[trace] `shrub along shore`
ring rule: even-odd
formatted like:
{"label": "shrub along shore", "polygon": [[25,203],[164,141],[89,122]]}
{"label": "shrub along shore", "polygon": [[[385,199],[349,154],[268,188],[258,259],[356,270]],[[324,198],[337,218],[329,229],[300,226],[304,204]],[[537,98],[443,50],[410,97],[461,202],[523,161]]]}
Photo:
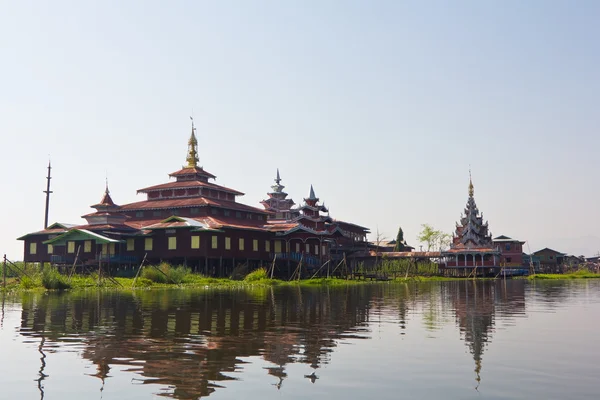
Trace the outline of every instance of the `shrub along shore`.
{"label": "shrub along shore", "polygon": [[[164,263],[158,266],[145,266],[138,277],[113,277],[92,273],[85,275],[76,274],[68,275],[60,272],[55,268],[46,266],[43,270],[36,267],[24,268],[19,277],[13,276],[7,278],[6,291],[31,290],[56,290],[95,289],[99,288],[114,289],[138,289],[175,287],[190,288],[214,288],[255,286],[294,285],[325,285],[329,286],[374,283],[378,281],[362,280],[352,280],[334,277],[330,278],[319,277],[310,279],[290,280],[270,279],[267,270],[263,268],[251,272],[244,277],[239,279],[206,277],[182,266],[174,266]],[[587,279],[600,278],[600,274],[583,270],[566,274],[536,274],[526,278],[530,280]],[[385,282],[436,281],[464,280],[468,278],[457,278],[417,274],[416,275],[404,276],[391,279]],[[474,278],[478,280],[495,278]]]}

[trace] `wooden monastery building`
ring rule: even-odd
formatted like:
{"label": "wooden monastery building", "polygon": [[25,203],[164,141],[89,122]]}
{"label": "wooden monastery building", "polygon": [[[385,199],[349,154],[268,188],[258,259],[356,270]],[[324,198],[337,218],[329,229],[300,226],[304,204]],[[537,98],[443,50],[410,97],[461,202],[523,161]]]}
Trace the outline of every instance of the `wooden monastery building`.
{"label": "wooden monastery building", "polygon": [[169,175],[172,181],[140,189],[136,192],[146,195],[146,200],[118,206],[112,199],[107,185],[100,203],[91,206],[95,211],[84,216],[85,224],[53,224],[40,231],[27,234],[18,239],[24,241],[24,261],[65,265],[105,265],[112,269],[138,266],[144,259],[150,263],[166,262],[186,265],[199,272],[214,276],[227,276],[238,266],[245,266],[250,270],[262,265],[270,265],[275,259],[277,275],[286,276],[301,261],[308,271],[364,245],[368,229],[358,225],[332,219],[325,205],[320,204],[311,185],[309,195],[300,207],[294,208],[295,204],[283,190],[279,171],[267,199],[262,202],[263,210],[237,202],[237,198],[244,193],[215,183],[216,176],[199,166],[198,143],[193,122],[185,166]]}

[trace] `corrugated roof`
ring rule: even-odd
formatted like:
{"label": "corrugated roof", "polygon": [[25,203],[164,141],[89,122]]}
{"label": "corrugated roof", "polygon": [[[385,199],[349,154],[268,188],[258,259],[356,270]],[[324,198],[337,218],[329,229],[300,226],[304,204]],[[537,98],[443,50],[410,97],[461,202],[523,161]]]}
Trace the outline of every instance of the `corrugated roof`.
{"label": "corrugated roof", "polygon": [[169,174],[169,176],[174,176],[174,177],[178,176],[187,175],[195,175],[193,174],[203,175],[213,179],[217,177],[216,176],[206,171],[202,168],[198,167],[186,167],[174,172]]}
{"label": "corrugated roof", "polygon": [[42,242],[45,244],[50,244],[66,240],[70,236],[74,235],[81,234],[87,237],[89,237],[101,243],[122,243],[123,241],[104,236],[86,229],[79,229],[75,228],[77,229],[72,229],[67,232],[60,235],[55,238]]}
{"label": "corrugated roof", "polygon": [[137,193],[146,193],[151,191],[169,189],[197,188],[201,187],[204,188],[223,191],[236,195],[243,195],[244,193],[238,191],[233,189],[211,183],[196,180],[194,181],[184,181],[170,182],[156,185],[144,188],[138,190]]}
{"label": "corrugated roof", "polygon": [[60,234],[64,233],[68,230],[66,229],[61,228],[58,228],[54,229],[45,229],[40,231],[29,233],[26,234],[16,239],[19,240],[23,240],[27,238],[27,237],[39,235],[45,235]]}
{"label": "corrugated roof", "polygon": [[212,199],[205,197],[190,197],[192,198],[169,199],[148,200],[122,205],[119,210],[120,211],[149,210],[150,208],[155,210],[192,207],[211,206],[238,211],[244,211],[263,214],[268,214],[264,210],[231,201]]}

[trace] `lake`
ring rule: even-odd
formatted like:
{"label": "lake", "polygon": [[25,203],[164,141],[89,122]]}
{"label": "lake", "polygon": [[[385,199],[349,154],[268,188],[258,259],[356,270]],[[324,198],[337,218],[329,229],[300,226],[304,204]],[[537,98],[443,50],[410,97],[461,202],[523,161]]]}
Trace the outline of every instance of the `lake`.
{"label": "lake", "polygon": [[1,398],[38,399],[147,399],[152,398],[271,399],[369,399],[594,399],[600,397],[598,334],[600,315],[600,280],[544,281],[509,280],[505,281],[463,281],[398,284],[370,284],[341,287],[287,287],[223,290],[85,291],[70,293],[23,293],[2,295],[0,384]]}

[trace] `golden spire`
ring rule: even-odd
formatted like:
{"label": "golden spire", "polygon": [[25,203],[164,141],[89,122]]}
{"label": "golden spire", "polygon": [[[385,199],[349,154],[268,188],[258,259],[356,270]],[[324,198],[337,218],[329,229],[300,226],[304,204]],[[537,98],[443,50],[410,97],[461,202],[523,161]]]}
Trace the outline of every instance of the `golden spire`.
{"label": "golden spire", "polygon": [[474,193],[474,186],[472,182],[471,171],[470,169],[469,172],[469,181],[470,179],[469,188],[469,197],[473,197]]}
{"label": "golden spire", "polygon": [[186,159],[187,163],[187,168],[197,168],[199,159],[198,157],[197,146],[198,143],[195,134],[195,130],[193,119],[191,116],[190,118],[192,121],[192,130],[190,138],[188,141],[188,154]]}

